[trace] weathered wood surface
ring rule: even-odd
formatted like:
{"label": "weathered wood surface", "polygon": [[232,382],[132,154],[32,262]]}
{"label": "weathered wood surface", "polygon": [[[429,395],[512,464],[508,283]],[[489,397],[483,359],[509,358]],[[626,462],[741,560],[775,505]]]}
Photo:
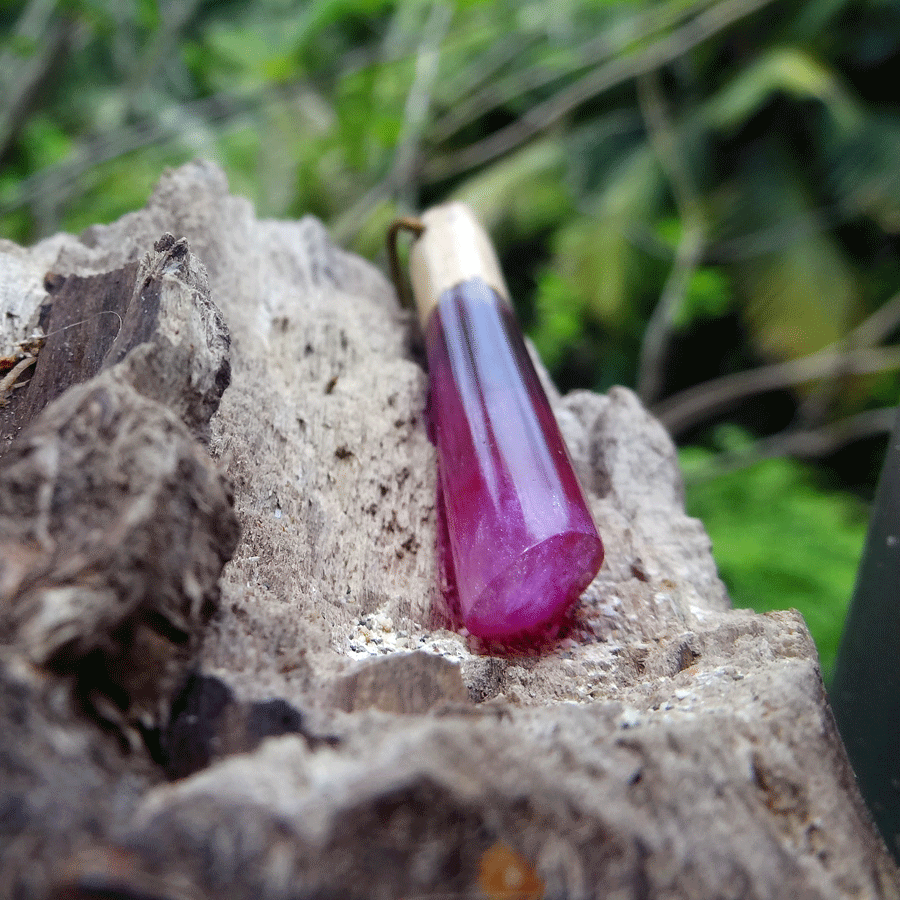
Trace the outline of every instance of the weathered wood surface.
{"label": "weathered wood surface", "polygon": [[685,516],[674,447],[629,391],[556,397],[559,418],[607,546],[607,560],[558,642],[536,654],[504,655],[443,627],[435,571],[434,456],[423,422],[427,383],[415,326],[376,269],[333,246],[318,221],[258,222],[248,202],[231,196],[219,169],[197,162],[164,175],[146,209],[77,237],[61,235],[28,250],[0,243],[0,312],[5,314],[4,353],[39,320],[52,332],[27,385],[0,415],[0,704],[0,895],[13,896],[228,898],[491,896],[480,865],[497,846],[508,846],[541,878],[547,898],[871,898],[900,896],[896,869],[869,823],[835,731],[806,626],[793,611],[763,616],[730,609],[701,525]]}

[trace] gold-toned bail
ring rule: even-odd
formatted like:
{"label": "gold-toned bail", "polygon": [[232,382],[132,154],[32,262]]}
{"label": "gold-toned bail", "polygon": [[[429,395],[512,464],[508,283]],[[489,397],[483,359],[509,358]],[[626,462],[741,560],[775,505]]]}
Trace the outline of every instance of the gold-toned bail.
{"label": "gold-toned bail", "polygon": [[481,279],[502,298],[508,300],[509,296],[496,253],[485,229],[467,204],[457,201],[451,201],[431,208],[421,215],[425,229],[412,246],[409,259],[410,279],[420,319],[424,327],[441,297],[448,291],[465,282],[475,279]]}
{"label": "gold-toned bail", "polygon": [[407,304],[409,294],[402,275],[397,252],[397,235],[401,229],[411,231],[417,236],[410,251],[409,266],[412,293],[422,327],[426,327],[431,313],[445,292],[468,280],[480,278],[501,297],[508,301],[509,295],[496,253],[485,230],[468,205],[458,201],[451,201],[428,209],[420,218],[400,218],[392,224],[388,233],[388,251],[393,279],[402,303]]}

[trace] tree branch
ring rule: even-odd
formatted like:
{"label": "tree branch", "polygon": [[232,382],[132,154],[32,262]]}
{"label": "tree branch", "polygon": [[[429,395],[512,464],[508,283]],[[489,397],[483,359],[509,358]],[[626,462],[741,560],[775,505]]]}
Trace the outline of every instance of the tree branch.
{"label": "tree branch", "polygon": [[404,119],[391,171],[329,225],[332,236],[339,242],[347,242],[378,206],[393,197],[398,199],[400,208],[411,208],[416,198],[409,196],[413,180],[413,171],[418,159],[420,142],[426,124],[434,84],[439,68],[440,47],[452,18],[452,10],[443,3],[433,3],[417,53],[414,79],[404,107]]}
{"label": "tree branch", "polygon": [[839,375],[870,374],[900,367],[900,348],[894,346],[873,350],[874,345],[890,335],[900,324],[900,292],[856,327],[841,341],[804,358],[779,363],[711,380],[684,390],[655,405],[653,411],[674,436],[727,409],[738,401],[760,393],[788,388],[824,377]]}
{"label": "tree branch", "polygon": [[882,348],[863,348],[845,351],[828,348],[806,357],[722,377],[685,390],[666,399],[651,409],[673,436],[699,424],[707,418],[730,407],[739,400],[765,392],[794,386],[828,376],[837,371],[853,375],[871,374],[900,368],[900,346]]}
{"label": "tree branch", "polygon": [[[424,37],[419,46],[416,59],[414,80],[406,99],[403,122],[391,172],[388,179],[395,192],[401,194],[409,193],[422,135],[427,122],[432,93],[439,67],[440,47],[452,18],[452,9],[439,1],[432,5],[423,33]],[[408,196],[399,198],[410,206],[417,198]]]}
{"label": "tree branch", "polygon": [[612,88],[669,63],[737,21],[759,10],[774,0],[725,0],[706,10],[668,36],[659,40],[630,56],[613,59],[547,100],[536,105],[517,121],[463,150],[456,152],[449,158],[437,159],[426,169],[426,176],[432,180],[446,178],[476,167],[504,154],[554,125],[583,103]]}
{"label": "tree branch", "polygon": [[900,293],[897,293],[866,319],[852,330],[848,336],[848,341],[855,347],[864,347],[877,345],[890,336],[893,331],[900,327]]}
{"label": "tree branch", "polygon": [[666,355],[679,311],[682,307],[690,280],[704,252],[706,231],[699,200],[687,168],[677,146],[677,136],[667,112],[659,89],[657,72],[645,74],[638,79],[638,96],[651,144],[671,186],[680,217],[682,230],[675,260],[659,300],[648,322],[641,347],[638,369],[637,393],[646,404],[652,403],[662,393]]}
{"label": "tree branch", "polygon": [[[456,102],[451,109],[434,123],[430,135],[434,141],[445,140],[483,116],[520,97],[528,91],[537,89],[574,75],[577,71],[596,66],[609,60],[624,43],[641,43],[710,5],[711,0],[699,0],[689,7],[680,2],[670,2],[664,6],[654,5],[650,10],[639,13],[628,24],[628,29],[616,27],[614,36],[606,32],[571,50],[574,61],[568,70],[552,69],[538,65],[515,72],[502,79],[495,80]],[[521,56],[523,49],[520,42],[517,53]]]}
{"label": "tree branch", "polygon": [[818,428],[808,429],[790,429],[757,441],[745,451],[723,453],[713,458],[701,470],[685,473],[685,483],[689,485],[702,483],[727,474],[747,468],[765,460],[787,456],[798,458],[813,458],[825,456],[854,441],[890,432],[897,413],[896,406],[862,412]]}
{"label": "tree branch", "polygon": [[21,16],[15,30],[17,37],[35,44],[36,49],[28,59],[23,59],[9,50],[0,58],[0,77],[3,83],[3,103],[0,109],[0,161],[2,161],[27,121],[29,113],[50,73],[67,48],[73,25],[69,18],[53,18],[58,0],[32,0]]}

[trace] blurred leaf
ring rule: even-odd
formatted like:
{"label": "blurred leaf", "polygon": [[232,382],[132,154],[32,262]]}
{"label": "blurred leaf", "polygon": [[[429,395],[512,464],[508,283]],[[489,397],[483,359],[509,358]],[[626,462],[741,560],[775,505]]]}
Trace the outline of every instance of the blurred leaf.
{"label": "blurred leaf", "polygon": [[40,46],[39,39],[21,34],[15,34],[3,39],[3,49],[24,60],[26,60],[34,54]]}
{"label": "blurred leaf", "polygon": [[662,173],[654,153],[647,143],[640,143],[617,160],[607,173],[603,186],[594,199],[593,205],[597,215],[624,220],[633,217],[649,217],[649,213],[657,207],[663,190]]}
{"label": "blurred leaf", "polygon": [[724,315],[732,309],[734,300],[734,292],[729,279],[723,271],[709,267],[703,267],[696,270],[691,274],[683,301],[679,308],[675,323],[676,328],[684,330],[701,318],[716,318]]}
{"label": "blurred leaf", "polygon": [[609,171],[623,155],[633,148],[637,139],[643,135],[644,127],[638,110],[625,108],[602,113],[571,131],[567,140],[568,166],[567,177],[578,196],[591,196],[603,189]]}
{"label": "blurred leaf", "polygon": [[205,79],[213,90],[229,90],[245,91],[265,83],[274,71],[281,71],[284,75],[285,57],[290,51],[290,46],[283,32],[274,29],[262,31],[256,28],[221,24],[208,28],[203,45],[194,45],[189,58],[195,70],[203,69]]}
{"label": "blurred leaf", "polygon": [[[735,605],[763,611],[796,607],[803,614],[816,642],[826,677],[831,671],[866,532],[867,520],[865,505],[849,494],[828,490],[816,484],[811,467],[790,460],[781,459],[762,462],[747,470],[726,475],[701,484],[687,484],[687,511],[702,520],[712,540],[714,557]],[[687,476],[708,466],[713,452],[695,446],[681,449],[680,457]]]}
{"label": "blurred leaf", "polygon": [[258,201],[257,181],[255,167],[260,151],[262,136],[259,129],[249,122],[240,127],[234,127],[220,137],[218,150],[222,164],[233,174],[230,178],[229,187],[234,193],[249,197],[254,203]]}
{"label": "blurred leaf", "polygon": [[137,7],[138,20],[143,28],[149,31],[155,30],[162,24],[162,20],[160,6],[158,0],[138,0]]}
{"label": "blurred leaf", "polygon": [[845,335],[855,317],[857,297],[852,275],[836,246],[823,234],[812,234],[791,242],[779,254],[771,254],[738,267],[746,300],[745,319],[760,350],[771,359],[788,359],[804,356],[835,342]]}
{"label": "blurred leaf", "polygon": [[72,149],[72,142],[69,136],[48,117],[44,116],[35,116],[24,126],[23,139],[29,151],[29,162],[36,169],[44,168],[66,157]]}
{"label": "blurred leaf", "polygon": [[580,306],[591,319],[608,327],[622,327],[631,313],[629,284],[635,273],[635,252],[618,221],[604,218],[598,221],[587,219],[580,220],[562,231],[557,241],[556,255],[559,274],[569,285],[569,293],[582,299]]}
{"label": "blurred leaf", "polygon": [[795,35],[804,40],[821,39],[835,33],[834,26],[840,24],[834,21],[855,0],[806,0],[798,9],[798,14],[792,30]]}
{"label": "blurred leaf", "polygon": [[142,153],[125,155],[105,164],[94,167],[82,180],[81,186],[84,196],[90,200],[90,209],[76,208],[65,216],[62,224],[66,230],[77,233],[93,224],[111,222],[146,202],[162,170],[168,165],[184,162],[190,157],[185,153],[180,157],[167,148],[153,148]]}
{"label": "blurred leaf", "polygon": [[704,114],[711,127],[733,131],[739,128],[778,92],[800,100],[817,99],[826,105],[844,128],[851,128],[860,118],[855,103],[846,91],[835,72],[803,50],[795,47],[775,47],[762,54],[754,63],[742,69],[707,103]]}
{"label": "blurred leaf", "polygon": [[900,231],[900,123],[896,117],[882,114],[869,117],[863,126],[836,142],[830,154],[831,166],[829,170],[831,185],[840,202],[852,213],[872,216],[885,231],[895,234]]}
{"label": "blurred leaf", "polygon": [[557,271],[569,284],[569,293],[582,299],[581,304],[585,312],[595,323],[621,328],[634,312],[633,280],[638,273],[638,253],[628,236],[632,222],[649,222],[662,197],[662,177],[654,155],[644,143],[622,156],[608,171],[604,188],[595,195],[590,204],[594,217],[577,219],[560,231],[554,248]]}
{"label": "blurred leaf", "polygon": [[559,366],[567,349],[573,345],[583,332],[583,320],[584,314],[582,298],[572,292],[570,283],[553,270],[547,270],[540,277],[538,288],[537,313],[538,328],[532,332],[533,337],[537,350],[545,364],[552,370]]}
{"label": "blurred leaf", "polygon": [[864,7],[864,15],[860,16],[858,27],[845,35],[846,44],[844,51],[856,64],[867,68],[880,65],[887,61],[896,59],[900,48],[900,8],[894,0],[869,0]]}
{"label": "blurred leaf", "polygon": [[[765,150],[748,155],[734,200],[733,221],[746,228],[745,248],[749,253],[734,265],[735,283],[744,300],[743,315],[758,350],[771,359],[789,359],[807,355],[842,338],[858,317],[859,305],[854,273],[817,212],[811,207],[806,188],[785,155]],[[764,240],[757,240],[761,229]]]}

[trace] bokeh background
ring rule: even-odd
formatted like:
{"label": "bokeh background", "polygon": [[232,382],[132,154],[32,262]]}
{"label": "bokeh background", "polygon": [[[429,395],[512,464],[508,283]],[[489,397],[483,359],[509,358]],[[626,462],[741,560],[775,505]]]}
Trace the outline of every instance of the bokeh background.
{"label": "bokeh background", "polygon": [[451,197],[469,201],[495,236],[523,324],[562,390],[630,385],[666,424],[681,448],[689,511],[705,520],[722,574],[737,606],[801,609],[815,634],[826,673],[831,669],[862,546],[868,514],[900,384],[900,146],[900,5],[894,0],[317,0],[300,4],[286,0],[0,0],[0,235],[20,243],[106,221],[143,205],[163,168],[202,155],[224,166],[233,190],[252,199],[263,217],[321,216],[338,242],[384,265],[384,231],[394,217]]}

